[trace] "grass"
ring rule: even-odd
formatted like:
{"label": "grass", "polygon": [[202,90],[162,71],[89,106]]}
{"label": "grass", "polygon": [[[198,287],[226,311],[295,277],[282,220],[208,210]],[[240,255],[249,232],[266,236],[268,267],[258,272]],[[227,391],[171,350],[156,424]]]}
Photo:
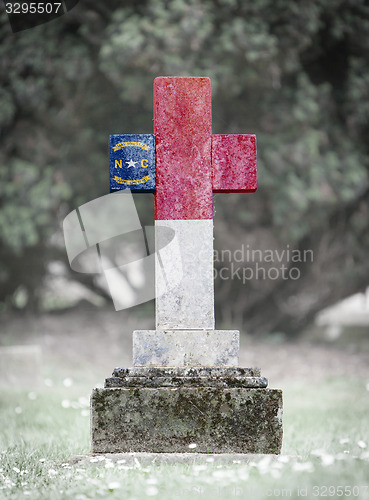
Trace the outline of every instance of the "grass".
{"label": "grass", "polygon": [[314,385],[297,381],[284,386],[284,443],[281,457],[277,460],[267,457],[257,458],[249,464],[233,463],[222,465],[208,458],[198,465],[145,465],[136,460],[132,465],[123,462],[114,464],[109,459],[72,465],[69,460],[75,455],[89,453],[88,394],[91,388],[86,386],[46,387],[37,391],[2,390],[0,394],[0,498],[22,499],[28,496],[32,499],[137,499],[153,497],[164,499],[185,498],[217,499],[246,498],[256,499],[281,497],[296,498],[335,497],[369,499],[369,428],[368,424],[369,398],[366,381],[342,378],[329,379]]}

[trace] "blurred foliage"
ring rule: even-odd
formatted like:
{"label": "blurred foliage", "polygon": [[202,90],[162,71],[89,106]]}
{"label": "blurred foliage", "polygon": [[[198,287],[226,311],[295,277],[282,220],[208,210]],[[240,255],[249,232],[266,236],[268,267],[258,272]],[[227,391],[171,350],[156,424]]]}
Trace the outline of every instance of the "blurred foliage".
{"label": "blurred foliage", "polygon": [[[311,0],[304,2],[265,0],[246,2],[242,0],[145,0],[121,2],[110,0],[98,5],[90,0],[85,0],[66,15],[50,23],[12,35],[4,13],[0,19],[0,118],[1,146],[0,157],[1,201],[0,224],[0,300],[5,301],[22,283],[35,298],[50,260],[65,258],[61,247],[53,243],[53,237],[64,215],[78,205],[108,192],[107,142],[109,133],[152,133],[152,82],[156,75],[208,76],[212,79],[213,101],[213,129],[215,133],[257,133],[258,139],[259,192],[252,196],[216,196],[216,235],[220,246],[237,249],[241,242],[259,248],[310,248],[314,250],[314,266],[303,268],[305,280],[297,282],[250,282],[247,287],[236,281],[217,283],[218,316],[223,322],[237,320],[254,330],[279,329],[294,331],[305,324],[319,308],[362,288],[369,282],[368,253],[369,83],[369,8],[365,0]],[[29,258],[33,251],[33,279],[29,278]],[[152,205],[142,200],[143,209],[149,213]]]}

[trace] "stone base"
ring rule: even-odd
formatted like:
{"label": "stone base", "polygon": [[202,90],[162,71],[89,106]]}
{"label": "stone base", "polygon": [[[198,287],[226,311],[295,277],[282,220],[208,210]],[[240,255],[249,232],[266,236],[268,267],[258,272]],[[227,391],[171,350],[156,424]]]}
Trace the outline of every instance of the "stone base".
{"label": "stone base", "polygon": [[134,366],[170,367],[217,366],[238,366],[239,342],[239,331],[235,330],[138,330],[133,332],[133,362]]}
{"label": "stone base", "polygon": [[[267,380],[260,376],[257,369],[227,368],[233,373],[221,373],[212,368],[189,370],[174,375],[166,369],[157,368],[154,374],[148,372],[146,377],[148,388],[139,378],[145,379],[135,368],[130,371],[126,369],[116,369],[112,377],[106,380],[106,388],[94,389],[91,398],[91,432],[93,453],[149,452],[154,453],[188,453],[192,449],[198,453],[242,453],[275,454],[280,453],[282,442],[282,391],[265,388]],[[166,386],[159,386],[155,381],[158,377],[165,380]],[[192,386],[188,379],[198,379],[198,386]]]}

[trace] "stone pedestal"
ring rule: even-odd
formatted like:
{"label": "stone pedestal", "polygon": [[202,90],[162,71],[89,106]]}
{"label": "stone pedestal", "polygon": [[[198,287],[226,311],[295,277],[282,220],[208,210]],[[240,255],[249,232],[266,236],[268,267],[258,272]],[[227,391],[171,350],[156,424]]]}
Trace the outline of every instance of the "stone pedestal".
{"label": "stone pedestal", "polygon": [[238,366],[239,346],[239,330],[214,330],[184,329],[182,330],[139,330],[133,332],[133,360],[134,366],[147,367],[151,366],[168,367],[212,366],[217,367]]}
{"label": "stone pedestal", "polygon": [[94,390],[91,397],[91,422],[92,452],[98,453],[137,452],[186,453],[193,451],[199,453],[259,453],[276,454],[280,453],[282,442],[282,394],[280,390],[267,389],[267,380],[260,376],[260,369],[231,367],[135,367],[128,369],[116,368],[111,378],[106,379],[104,388]]}

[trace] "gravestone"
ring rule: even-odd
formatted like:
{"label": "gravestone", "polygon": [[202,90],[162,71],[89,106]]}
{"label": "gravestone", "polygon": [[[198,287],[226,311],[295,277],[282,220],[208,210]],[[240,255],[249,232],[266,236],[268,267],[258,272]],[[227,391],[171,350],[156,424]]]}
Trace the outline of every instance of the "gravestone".
{"label": "gravestone", "polygon": [[[158,77],[154,83],[154,135],[114,135],[110,137],[110,169],[111,191],[128,188],[135,192],[155,192],[156,271],[165,263],[164,272],[156,272],[156,330],[134,331],[133,336],[133,368],[115,368],[113,376],[106,379],[104,388],[94,389],[91,398],[91,423],[92,451],[98,453],[131,452],[279,453],[282,442],[282,391],[267,388],[268,383],[257,368],[238,367],[239,335],[238,330],[216,330],[214,315],[213,252],[213,192],[252,192],[256,190],[256,139],[254,135],[213,135],[211,128],[211,79],[192,77]],[[178,265],[178,255],[166,254],[168,230],[174,231],[179,243],[181,266]],[[183,275],[178,279],[178,267]]]}

